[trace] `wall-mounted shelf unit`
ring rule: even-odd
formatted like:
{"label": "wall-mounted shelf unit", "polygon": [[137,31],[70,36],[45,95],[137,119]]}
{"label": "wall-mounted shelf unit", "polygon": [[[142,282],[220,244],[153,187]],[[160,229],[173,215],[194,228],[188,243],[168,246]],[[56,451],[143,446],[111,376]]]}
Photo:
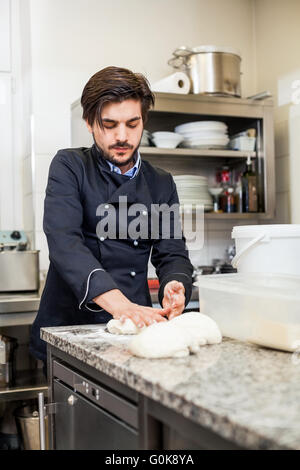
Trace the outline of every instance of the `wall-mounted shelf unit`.
{"label": "wall-mounted shelf unit", "polygon": [[250,128],[256,128],[256,152],[244,152],[227,149],[192,149],[188,148],[162,149],[150,146],[140,148],[140,152],[143,158],[175,175],[182,174],[195,174],[207,176],[210,183],[214,184],[216,169],[223,165],[228,165],[237,171],[242,171],[245,166],[245,160],[249,154],[255,163],[255,167],[258,177],[259,213],[205,213],[205,219],[223,220],[238,219],[252,220],[273,218],[275,214],[275,171],[274,150],[273,101],[269,99],[259,101],[228,97],[222,97],[195,95],[183,95],[167,93],[155,93],[155,108],[150,111],[148,120],[145,127],[150,133],[157,131],[172,131],[178,125],[193,121],[210,120],[221,121],[227,124],[229,136]]}

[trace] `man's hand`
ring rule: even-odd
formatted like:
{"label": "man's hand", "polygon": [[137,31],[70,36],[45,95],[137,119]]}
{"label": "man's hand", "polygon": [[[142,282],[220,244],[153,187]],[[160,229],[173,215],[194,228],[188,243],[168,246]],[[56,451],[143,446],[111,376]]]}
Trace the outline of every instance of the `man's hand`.
{"label": "man's hand", "polygon": [[140,328],[150,325],[155,322],[168,321],[163,317],[171,312],[171,308],[167,306],[161,309],[138,305],[132,302],[117,289],[113,289],[98,296],[93,299],[94,302],[108,312],[112,314],[113,318],[119,320],[123,323],[127,318],[131,319],[136,326]]}
{"label": "man's hand", "polygon": [[164,295],[163,299],[162,304],[164,308],[170,308],[170,312],[171,313],[167,314],[169,320],[179,315],[183,312],[185,305],[185,289],[182,283],[174,280],[167,283],[164,289]]}

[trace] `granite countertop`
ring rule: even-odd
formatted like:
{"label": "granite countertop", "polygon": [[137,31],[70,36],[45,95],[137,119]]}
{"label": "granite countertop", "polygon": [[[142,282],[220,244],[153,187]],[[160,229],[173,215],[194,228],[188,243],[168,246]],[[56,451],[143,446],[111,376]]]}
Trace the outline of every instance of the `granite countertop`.
{"label": "granite countertop", "polygon": [[300,449],[300,358],[298,353],[293,354],[269,349],[225,338],[221,344],[204,346],[198,354],[176,359],[143,359],[132,356],[128,349],[128,343],[132,337],[112,335],[104,331],[105,325],[87,325],[79,326],[43,328],[41,332],[42,339],[63,351],[163,405],[176,411],[189,419],[206,427],[225,438],[245,448],[262,449]]}

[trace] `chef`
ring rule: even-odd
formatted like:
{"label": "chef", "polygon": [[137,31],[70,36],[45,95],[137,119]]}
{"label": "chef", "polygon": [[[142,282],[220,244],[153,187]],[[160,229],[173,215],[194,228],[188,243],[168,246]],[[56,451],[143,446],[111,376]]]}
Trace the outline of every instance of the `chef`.
{"label": "chef", "polygon": [[[151,225],[153,207],[178,205],[178,197],[174,180],[170,174],[140,159],[139,146],[149,110],[154,104],[154,97],[144,76],[119,67],[107,67],[93,75],[84,88],[81,99],[84,119],[95,144],[90,148],[81,147],[59,150],[51,162],[44,206],[43,228],[47,238],[50,264],[36,319],[32,327],[30,349],[32,354],[46,363],[46,343],[40,339],[40,327],[106,323],[113,318],[123,321],[130,319],[139,327],[156,322],[167,321],[182,313],[191,296],[193,267],[189,259],[183,234],[175,236],[174,226],[175,216],[169,218],[173,225],[168,237],[163,236],[162,231],[153,236]],[[156,270],[160,285],[158,295],[161,308],[153,308],[147,281],[147,273],[149,257]],[[134,204],[143,209],[138,215],[142,236],[129,236],[128,226],[134,219],[130,211]],[[114,225],[109,237],[101,230],[101,221],[106,216]],[[117,216],[127,208],[127,216],[121,218]],[[127,227],[124,237],[124,223]]]}

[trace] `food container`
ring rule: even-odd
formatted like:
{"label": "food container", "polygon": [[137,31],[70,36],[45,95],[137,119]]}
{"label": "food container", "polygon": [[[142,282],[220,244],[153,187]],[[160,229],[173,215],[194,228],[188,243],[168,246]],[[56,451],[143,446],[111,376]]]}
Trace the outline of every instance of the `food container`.
{"label": "food container", "polygon": [[[40,441],[39,413],[35,405],[27,405],[16,409],[14,413],[15,418],[20,437],[21,437],[22,447],[23,450],[41,450]],[[46,449],[49,449],[48,417],[49,416],[45,416],[46,442]]]}
{"label": "food container", "polygon": [[0,334],[0,386],[14,385],[15,375],[15,369],[16,357],[15,352],[18,346],[17,339]]}
{"label": "food container", "polygon": [[231,149],[241,151],[254,151],[255,147],[256,139],[255,137],[241,136],[233,138],[232,139],[231,137],[229,145]]}
{"label": "food container", "polygon": [[39,250],[27,250],[23,251],[15,250],[4,250],[0,252],[0,292],[34,291],[39,290]]}
{"label": "food container", "polygon": [[255,273],[249,274],[238,274],[220,274],[208,276],[198,276],[196,284],[199,289],[200,312],[209,316],[216,321],[223,335],[232,338],[242,341],[246,341],[267,347],[289,351],[299,350],[300,346],[300,276]]}
{"label": "food container", "polygon": [[269,225],[257,225],[237,226],[233,227],[232,234],[232,238],[235,239],[236,255],[232,260],[232,266],[242,273],[256,272],[267,273],[290,274],[300,275],[300,224],[271,224]]}

